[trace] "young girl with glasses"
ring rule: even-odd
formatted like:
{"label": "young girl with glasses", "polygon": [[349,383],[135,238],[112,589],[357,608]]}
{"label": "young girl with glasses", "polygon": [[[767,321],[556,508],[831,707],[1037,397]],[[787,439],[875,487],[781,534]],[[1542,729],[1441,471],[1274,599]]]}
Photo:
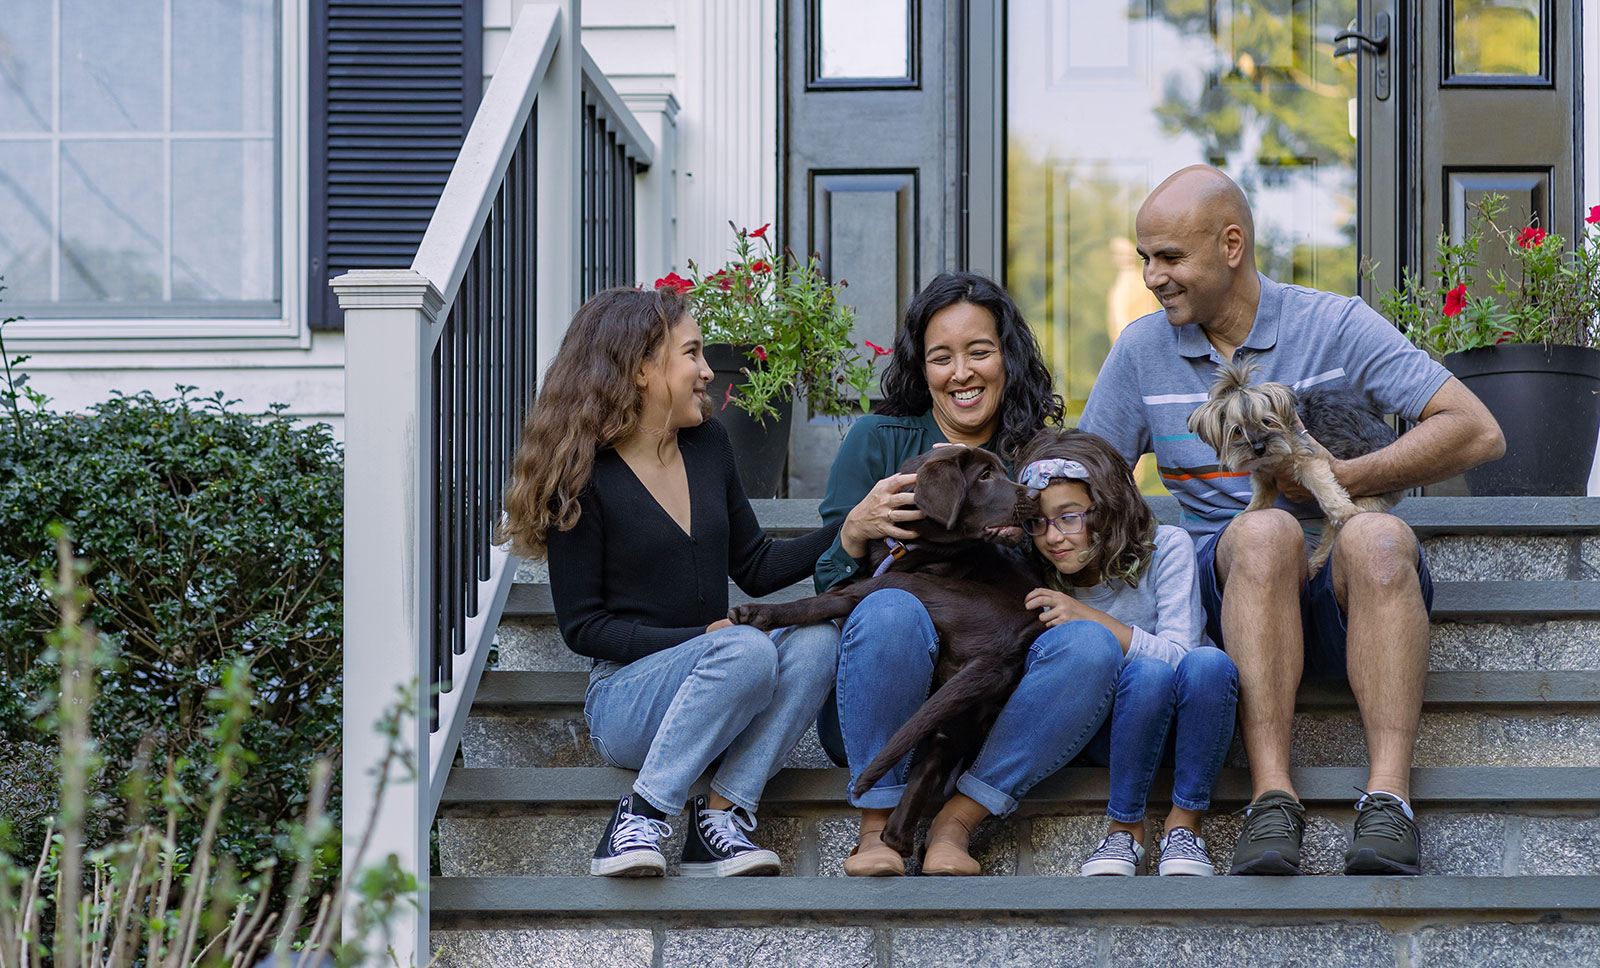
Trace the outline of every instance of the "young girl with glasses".
{"label": "young girl with glasses", "polygon": [[538,400],[525,423],[508,490],[503,535],[524,559],[548,558],[552,599],[561,635],[572,650],[593,660],[584,712],[595,752],[611,765],[639,771],[631,792],[617,803],[590,864],[592,875],[661,876],[667,865],[657,842],[672,833],[665,817],[682,811],[695,780],[720,756],[707,796],[694,796],[679,872],[686,876],[777,874],[780,858],[748,839],[762,788],[806,730],[833,686],[839,635],[831,624],[766,632],[727,622],[729,577],[751,596],[763,596],[807,577],[836,534],[837,524],[798,538],[774,542],[760,528],[740,482],[728,434],[710,415],[705,386],[713,376],[704,358],[701,332],[682,292],[612,289],[592,297],[576,314],[544,379]]}
{"label": "young girl with glasses", "polygon": [[1075,430],[1042,430],[1019,456],[1019,482],[1039,493],[1040,516],[1025,523],[1046,579],[1026,600],[1026,607],[1040,610],[1047,628],[1085,619],[1109,629],[1125,653],[1108,722],[1083,751],[1088,761],[1110,768],[1109,831],[1082,866],[1083,875],[1135,875],[1144,859],[1146,801],[1155,770],[1162,764],[1173,768],[1172,802],[1160,842],[1160,875],[1209,875],[1214,872],[1199,825],[1234,731],[1237,673],[1231,660],[1207,641],[1192,541],[1181,528],[1156,524],[1125,460],[1101,437]]}

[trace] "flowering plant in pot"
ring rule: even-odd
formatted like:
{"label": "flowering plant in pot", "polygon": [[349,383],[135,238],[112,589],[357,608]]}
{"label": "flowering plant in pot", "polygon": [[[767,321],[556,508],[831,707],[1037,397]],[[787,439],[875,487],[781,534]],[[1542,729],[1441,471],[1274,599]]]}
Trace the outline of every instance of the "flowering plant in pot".
{"label": "flowering plant in pot", "polygon": [[769,237],[770,223],[750,232],[730,224],[736,234],[732,256],[721,268],[707,272],[690,260],[688,280],[672,273],[654,284],[689,292],[706,342],[706,358],[718,376],[710,388],[713,410],[728,428],[738,452],[746,490],[753,497],[771,497],[776,491],[786,451],[793,401],[808,401],[812,414],[847,417],[857,403],[866,410],[876,356],[890,352],[869,343],[857,344],[852,334],[854,312],[837,298],[845,282],[831,283],[823,274],[816,254],[802,261],[788,247],[779,252]]}
{"label": "flowering plant in pot", "polygon": [[[1507,455],[1466,474],[1472,494],[1585,494],[1600,425],[1600,206],[1591,207],[1571,250],[1561,236],[1534,225],[1504,230],[1494,221],[1505,212],[1505,197],[1491,194],[1474,207],[1468,228],[1459,241],[1440,236],[1432,281],[1407,269],[1400,286],[1379,296],[1379,309],[1419,346],[1438,358],[1485,403],[1499,421],[1507,439]],[[1486,244],[1505,251],[1507,259],[1490,259]]]}

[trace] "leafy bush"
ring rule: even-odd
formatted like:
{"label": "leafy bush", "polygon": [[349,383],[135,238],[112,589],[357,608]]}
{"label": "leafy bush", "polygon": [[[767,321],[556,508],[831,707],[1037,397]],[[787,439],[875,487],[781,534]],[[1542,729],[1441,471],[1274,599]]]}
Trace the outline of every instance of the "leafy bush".
{"label": "leafy bush", "polygon": [[[84,613],[113,652],[95,712],[94,730],[104,770],[90,783],[103,798],[119,787],[134,763],[173,761],[180,787],[203,792],[210,784],[218,713],[204,701],[236,659],[249,664],[254,690],[250,715],[242,727],[242,776],[216,834],[216,848],[247,867],[289,848],[271,835],[307,808],[306,778],[317,758],[337,757],[341,701],[342,457],[326,426],[298,427],[280,411],[255,416],[232,411],[220,393],[206,399],[181,386],[175,399],[120,395],[85,414],[56,414],[41,409],[12,411],[0,438],[0,742],[56,748],[56,736],[38,713],[50,705],[59,688],[45,640],[57,617],[41,575],[51,571],[56,551],[50,523],[63,521],[75,536],[94,594]],[[43,842],[37,805],[11,810],[12,789],[0,789],[0,815],[15,814],[22,857]],[[179,843],[195,843],[197,825],[179,827]]]}

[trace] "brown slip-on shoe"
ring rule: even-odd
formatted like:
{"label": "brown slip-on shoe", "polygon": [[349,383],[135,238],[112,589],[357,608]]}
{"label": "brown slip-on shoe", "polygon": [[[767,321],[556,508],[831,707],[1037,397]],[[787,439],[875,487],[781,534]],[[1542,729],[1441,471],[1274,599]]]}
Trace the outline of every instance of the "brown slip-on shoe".
{"label": "brown slip-on shoe", "polygon": [[858,877],[903,876],[906,872],[904,860],[898,851],[884,844],[877,830],[862,833],[860,844],[852,849],[843,864],[845,875]]}
{"label": "brown slip-on shoe", "polygon": [[962,845],[945,840],[928,843],[921,868],[923,874],[935,876],[974,876],[981,873],[981,866]]}

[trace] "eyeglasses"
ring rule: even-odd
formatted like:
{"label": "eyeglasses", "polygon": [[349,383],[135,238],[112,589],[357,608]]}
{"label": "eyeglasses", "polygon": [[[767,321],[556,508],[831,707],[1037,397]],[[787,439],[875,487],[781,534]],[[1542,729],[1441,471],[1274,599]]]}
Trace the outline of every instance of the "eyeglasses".
{"label": "eyeglasses", "polygon": [[1036,537],[1046,534],[1047,528],[1052,526],[1063,535],[1080,534],[1084,529],[1087,512],[1067,512],[1053,518],[1033,518],[1025,521],[1023,527],[1028,535]]}

